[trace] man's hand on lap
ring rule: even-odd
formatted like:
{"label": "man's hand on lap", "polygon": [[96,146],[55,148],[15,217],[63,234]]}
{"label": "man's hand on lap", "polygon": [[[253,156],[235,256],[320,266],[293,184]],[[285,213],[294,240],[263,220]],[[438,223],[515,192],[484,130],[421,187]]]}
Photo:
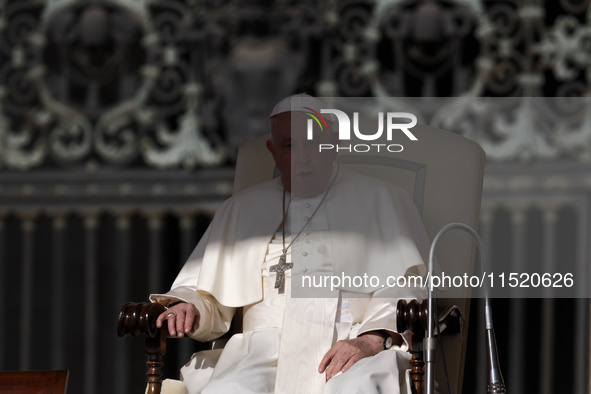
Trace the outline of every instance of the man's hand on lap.
{"label": "man's hand on lap", "polygon": [[169,308],[159,316],[156,322],[156,327],[161,328],[166,319],[168,322],[168,327],[169,335],[181,338],[185,335],[193,332],[198,329],[199,325],[200,315],[195,306],[191,303],[181,302]]}
{"label": "man's hand on lap", "polygon": [[325,355],[320,364],[318,370],[320,374],[326,371],[326,379],[327,381],[340,372],[344,372],[351,368],[355,363],[363,358],[372,356],[378,353],[384,349],[382,336],[376,332],[371,331],[364,334],[354,339],[338,341]]}

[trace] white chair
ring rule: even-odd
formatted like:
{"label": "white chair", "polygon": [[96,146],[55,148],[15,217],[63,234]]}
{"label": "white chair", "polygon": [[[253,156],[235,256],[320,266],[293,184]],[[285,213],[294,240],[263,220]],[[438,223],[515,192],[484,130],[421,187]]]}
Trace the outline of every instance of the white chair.
{"label": "white chair", "polygon": [[[378,153],[351,153],[341,150],[337,159],[341,167],[394,183],[404,188],[412,198],[420,213],[430,239],[443,227],[450,222],[461,222],[477,230],[481,198],[485,156],[484,152],[477,143],[447,131],[417,124],[412,130],[418,141],[405,143],[403,152],[391,153],[383,149]],[[268,134],[240,145],[237,161],[233,193],[273,178],[275,174],[275,166],[271,155],[266,153],[265,141],[270,138]],[[469,288],[464,296],[457,298],[443,298],[439,303],[441,313],[449,305],[458,305],[463,319],[460,334],[444,335],[443,339],[446,355],[451,393],[461,393],[466,350],[468,321],[470,308]],[[473,272],[475,249],[471,239],[461,232],[450,232],[443,237],[436,250],[437,260],[443,271],[450,276]],[[443,369],[438,356],[436,379],[441,385],[444,381]]]}

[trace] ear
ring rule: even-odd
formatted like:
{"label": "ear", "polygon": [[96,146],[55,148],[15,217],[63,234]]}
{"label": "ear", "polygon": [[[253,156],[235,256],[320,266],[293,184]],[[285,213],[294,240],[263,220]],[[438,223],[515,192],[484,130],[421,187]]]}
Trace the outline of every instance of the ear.
{"label": "ear", "polygon": [[273,156],[274,154],[274,147],[272,142],[270,139],[266,141],[266,146],[269,151]]}

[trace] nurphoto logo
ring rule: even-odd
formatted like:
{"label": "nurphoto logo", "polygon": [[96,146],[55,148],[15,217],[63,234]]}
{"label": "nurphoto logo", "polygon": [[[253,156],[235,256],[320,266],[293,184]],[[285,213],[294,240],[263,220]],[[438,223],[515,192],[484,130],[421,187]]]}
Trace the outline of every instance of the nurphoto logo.
{"label": "nurphoto logo", "polygon": [[[351,127],[351,121],[349,117],[345,112],[335,109],[321,109],[319,112],[307,107],[303,107],[310,112],[304,112],[312,118],[307,120],[307,140],[313,140],[313,129],[314,121],[317,123],[321,131],[329,130],[327,122],[325,118],[321,114],[331,114],[335,116],[338,124],[338,135],[339,141],[350,141],[352,136],[351,128],[356,139],[364,141],[374,141],[381,138],[385,128],[387,141],[392,141],[394,133],[400,131],[404,133],[409,140],[414,141],[418,141],[417,137],[409,130],[417,124],[417,120],[416,116],[410,113],[402,112],[378,112],[378,126],[377,131],[369,133],[365,133],[360,130],[359,123],[359,112],[353,112],[353,127]],[[379,152],[382,148],[392,153],[401,152],[404,147],[400,144],[392,144],[374,143],[372,144],[342,144],[338,145],[330,144],[319,144],[319,151],[328,150],[355,152],[368,152],[374,150]],[[410,121],[399,123],[402,119],[407,119]]]}

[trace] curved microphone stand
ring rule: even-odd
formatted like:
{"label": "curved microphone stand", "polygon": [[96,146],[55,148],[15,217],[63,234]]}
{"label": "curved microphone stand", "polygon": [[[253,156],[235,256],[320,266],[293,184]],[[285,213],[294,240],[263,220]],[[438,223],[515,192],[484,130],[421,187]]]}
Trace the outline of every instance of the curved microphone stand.
{"label": "curved microphone stand", "polygon": [[[426,365],[426,394],[434,394],[434,372],[436,349],[436,340],[433,334],[435,323],[433,303],[436,301],[436,288],[434,301],[434,290],[431,285],[434,272],[434,250],[440,238],[449,230],[457,228],[463,230],[473,237],[477,244],[480,254],[481,268],[484,274],[486,265],[484,250],[481,239],[475,231],[467,225],[462,223],[450,223],[442,228],[437,234],[433,241],[430,249],[428,266],[431,283],[428,283],[428,334],[424,341],[424,357]],[[487,354],[489,373],[488,394],[501,394],[506,393],[504,381],[499,366],[496,340],[493,326],[492,313],[487,285],[483,285],[485,302],[485,319],[487,339]]]}

